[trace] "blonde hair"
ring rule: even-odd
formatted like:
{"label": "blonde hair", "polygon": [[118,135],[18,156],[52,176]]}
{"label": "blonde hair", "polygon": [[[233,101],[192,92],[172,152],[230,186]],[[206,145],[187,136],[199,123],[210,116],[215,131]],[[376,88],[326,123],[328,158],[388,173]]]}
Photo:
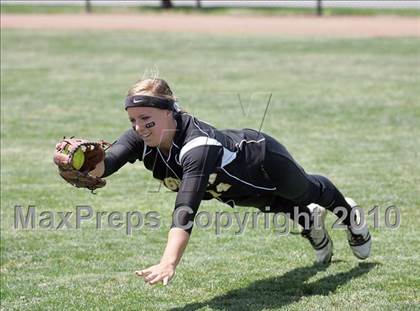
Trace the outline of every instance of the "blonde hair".
{"label": "blonde hair", "polygon": [[148,78],[144,79],[139,79],[128,91],[127,96],[134,96],[139,95],[152,96],[165,99],[169,99],[175,101],[177,100],[173,93],[168,84],[165,80],[157,78]]}

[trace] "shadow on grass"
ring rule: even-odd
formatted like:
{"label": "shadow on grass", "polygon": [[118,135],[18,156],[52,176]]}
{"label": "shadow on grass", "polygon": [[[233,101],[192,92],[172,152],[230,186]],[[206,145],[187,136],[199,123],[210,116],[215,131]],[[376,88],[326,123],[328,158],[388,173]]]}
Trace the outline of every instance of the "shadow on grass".
{"label": "shadow on grass", "polygon": [[359,263],[359,265],[346,272],[343,272],[327,276],[314,282],[306,283],[308,279],[320,272],[326,270],[328,266],[316,265],[305,267],[296,268],[280,276],[265,279],[257,281],[244,288],[232,290],[223,295],[215,297],[213,299],[199,303],[192,303],[180,308],[170,309],[173,311],[180,311],[195,310],[206,307],[214,309],[233,310],[256,310],[276,308],[291,304],[298,301],[303,297],[318,295],[328,295],[335,292],[337,288],[345,284],[351,280],[359,277],[367,273],[379,263]]}

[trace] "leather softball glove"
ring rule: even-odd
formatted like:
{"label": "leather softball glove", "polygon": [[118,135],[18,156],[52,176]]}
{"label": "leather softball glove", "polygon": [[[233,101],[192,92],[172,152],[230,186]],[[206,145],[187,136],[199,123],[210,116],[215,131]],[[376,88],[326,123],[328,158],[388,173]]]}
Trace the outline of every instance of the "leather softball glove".
{"label": "leather softball glove", "polygon": [[106,185],[106,181],[104,179],[88,174],[95,168],[97,164],[104,160],[105,156],[105,148],[110,145],[104,141],[94,142],[82,139],[71,138],[66,140],[65,138],[57,144],[54,156],[54,162],[58,167],[59,175],[66,181],[72,185],[79,188],[86,188],[92,191],[98,188],[102,188]]}

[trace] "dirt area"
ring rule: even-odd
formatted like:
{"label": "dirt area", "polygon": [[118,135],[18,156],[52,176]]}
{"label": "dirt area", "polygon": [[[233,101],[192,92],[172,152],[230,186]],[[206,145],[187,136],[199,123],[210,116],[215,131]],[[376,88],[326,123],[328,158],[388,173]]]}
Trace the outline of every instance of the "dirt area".
{"label": "dirt area", "polygon": [[420,17],[408,17],[386,16],[364,17],[345,16],[339,17],[286,16],[282,17],[242,16],[219,16],[197,15],[166,14],[148,15],[106,15],[94,14],[90,15],[78,14],[65,14],[53,15],[49,14],[27,15],[6,14],[1,16],[1,28],[63,30],[135,30],[177,32],[201,32],[223,34],[223,33],[280,35],[297,36],[363,37],[399,37],[403,36],[420,37]]}

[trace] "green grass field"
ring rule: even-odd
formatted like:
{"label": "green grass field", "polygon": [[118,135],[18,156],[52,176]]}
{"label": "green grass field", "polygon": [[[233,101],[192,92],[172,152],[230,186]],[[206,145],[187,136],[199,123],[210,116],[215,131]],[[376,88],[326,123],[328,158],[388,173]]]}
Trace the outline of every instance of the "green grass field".
{"label": "green grass field", "polygon": [[[387,39],[329,39],[229,36],[213,36],[201,34],[162,34],[139,32],[41,32],[2,30],[1,45],[1,310],[103,310],[107,309],[156,310],[165,309],[200,310],[414,310],[420,308],[419,280],[420,158],[420,40],[411,38]],[[217,237],[213,226],[206,230],[195,230],[184,257],[170,286],[150,287],[134,276],[134,271],[159,262],[164,247],[175,195],[160,188],[140,163],[126,166],[108,179],[108,185],[96,195],[69,186],[57,174],[52,158],[55,143],[65,135],[112,141],[130,126],[122,104],[127,89],[145,73],[156,72],[169,81],[185,109],[221,128],[259,127],[268,97],[272,92],[272,101],[262,129],[282,141],[307,171],[328,175],[346,195],[355,198],[365,210],[380,206],[380,228],[372,229],[373,241],[372,257],[361,263],[351,254],[343,231],[331,230],[335,248],[334,262],[328,267],[312,266],[314,254],[308,242],[297,235],[279,236],[274,229],[250,228],[238,236],[234,225]],[[94,220],[82,224],[80,229],[58,229],[14,230],[14,205],[34,205],[38,211],[75,212],[77,205],[90,205],[96,212],[159,211],[162,225],[160,229],[143,228],[128,236],[124,229],[96,229]],[[392,231],[384,226],[385,207],[396,205],[401,211],[401,227]],[[200,211],[232,211],[230,207],[211,201],[202,204]],[[239,93],[246,109],[244,114],[238,100]],[[249,208],[238,208],[240,212],[255,211]],[[334,218],[330,215],[327,223],[332,224]],[[373,226],[373,215],[367,221]]]}

